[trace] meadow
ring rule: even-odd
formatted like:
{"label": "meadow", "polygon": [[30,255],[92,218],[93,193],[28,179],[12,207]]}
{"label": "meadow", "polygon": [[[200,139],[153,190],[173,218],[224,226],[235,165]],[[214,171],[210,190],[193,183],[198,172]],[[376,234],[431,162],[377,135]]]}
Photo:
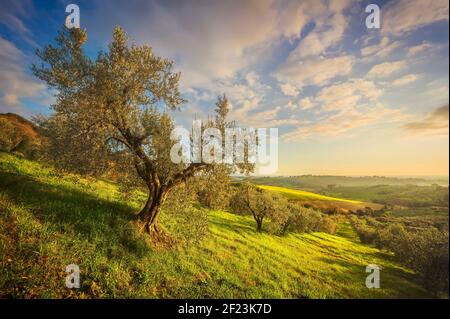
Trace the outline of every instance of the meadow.
{"label": "meadow", "polygon": [[367,206],[374,210],[378,210],[384,207],[382,205],[366,201],[368,202],[340,197],[334,197],[307,191],[278,186],[264,185],[259,185],[257,186],[263,189],[279,193],[291,200],[295,200],[322,210],[333,208],[346,212],[351,211],[364,210]]}
{"label": "meadow", "polygon": [[[97,180],[59,172],[52,168],[8,153],[0,153],[0,296],[22,298],[130,298],[134,297],[153,298],[425,298],[433,296],[418,284],[416,274],[398,263],[392,253],[362,243],[348,222],[343,222],[335,235],[318,232],[280,236],[256,232],[252,217],[235,215],[225,211],[206,210],[209,222],[207,235],[200,241],[181,246],[160,247],[149,240],[147,235],[141,232],[133,217],[143,201],[143,195],[138,191],[125,200],[115,183],[105,180]],[[66,264],[79,264],[81,271],[81,289],[71,290],[64,286]],[[365,268],[369,263],[381,266],[381,289],[368,289],[365,285]],[[163,211],[160,223],[166,228],[172,222]]]}

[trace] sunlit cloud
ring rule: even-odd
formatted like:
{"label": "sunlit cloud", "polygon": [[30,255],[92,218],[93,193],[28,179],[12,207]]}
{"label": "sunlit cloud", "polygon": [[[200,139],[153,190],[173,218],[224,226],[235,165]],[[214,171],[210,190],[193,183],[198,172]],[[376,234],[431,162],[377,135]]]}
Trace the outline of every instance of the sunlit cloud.
{"label": "sunlit cloud", "polygon": [[418,45],[410,47],[408,50],[407,55],[409,56],[413,56],[423,52],[429,50],[433,48],[433,46],[431,43],[424,41],[424,42]]}
{"label": "sunlit cloud", "polygon": [[406,85],[415,81],[419,78],[419,76],[415,74],[409,74],[404,76],[403,76],[393,81],[392,84],[395,86],[401,86]]}
{"label": "sunlit cloud", "polygon": [[311,58],[304,62],[298,61],[288,61],[277,70],[275,77],[280,81],[286,81],[300,88],[307,85],[313,85],[322,86],[326,84],[331,80],[339,76],[345,76],[350,74],[355,60],[353,56],[346,55],[332,58]]}
{"label": "sunlit cloud", "polygon": [[294,97],[299,95],[300,91],[299,89],[292,85],[288,83],[280,83],[280,88],[284,95],[285,94],[287,96],[292,96]]}
{"label": "sunlit cloud", "polygon": [[426,115],[424,118],[417,121],[408,123],[403,126],[403,128],[412,134],[438,135],[449,134],[449,106],[445,105],[438,108]]}
{"label": "sunlit cloud", "polygon": [[30,75],[26,71],[26,64],[27,58],[14,44],[0,37],[0,111],[5,112],[23,112],[24,110],[21,101],[22,98],[35,98],[38,100],[44,100],[48,101],[49,95],[45,88],[45,85]]}
{"label": "sunlit cloud", "polygon": [[368,77],[372,77],[383,78],[389,76],[394,73],[405,68],[406,66],[406,62],[404,61],[398,61],[394,62],[387,62],[378,64],[372,67],[368,73]]}
{"label": "sunlit cloud", "polygon": [[383,33],[389,33],[398,36],[430,24],[442,21],[448,21],[449,11],[449,4],[447,0],[398,0],[396,1],[392,1],[382,8],[383,12],[383,24],[381,29]]}
{"label": "sunlit cloud", "polygon": [[372,107],[366,107],[358,109],[347,109],[325,118],[321,122],[308,123],[299,127],[292,131],[282,135],[283,142],[294,142],[312,138],[329,137],[336,137],[367,126],[378,123],[383,120],[385,122],[396,122],[403,118],[403,116],[399,110],[389,109],[379,105]]}
{"label": "sunlit cloud", "polygon": [[[380,30],[369,30],[364,27],[364,2],[341,0],[304,0],[195,1],[131,0],[89,1],[79,0],[82,15],[81,24],[89,33],[88,52],[93,54],[100,49],[106,49],[114,27],[120,24],[136,44],[149,44],[157,55],[173,59],[176,71],[181,71],[181,94],[189,101],[180,112],[173,112],[177,123],[190,123],[191,119],[207,117],[212,112],[218,95],[226,94],[231,104],[230,117],[241,126],[264,127],[279,127],[283,141],[302,143],[306,137],[322,142],[331,137],[342,141],[355,132],[369,132],[389,136],[386,141],[397,139],[395,134],[419,132],[419,122],[426,120],[430,128],[437,115],[424,115],[424,111],[448,101],[448,2],[439,0],[387,0],[381,5],[382,23]],[[37,5],[31,1],[4,0],[0,4],[0,27],[3,32],[0,38],[0,107],[2,112],[35,113],[37,104],[49,105],[52,101],[47,89],[29,73],[30,57],[34,47],[44,45],[57,33],[56,25],[39,25],[36,21],[56,21],[65,15],[54,16],[61,4],[38,15],[31,9]]]}

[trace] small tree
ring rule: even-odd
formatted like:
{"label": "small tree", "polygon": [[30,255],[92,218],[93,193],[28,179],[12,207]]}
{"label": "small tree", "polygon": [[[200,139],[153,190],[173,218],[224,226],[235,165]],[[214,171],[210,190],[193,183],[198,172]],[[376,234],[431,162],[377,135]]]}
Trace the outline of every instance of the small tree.
{"label": "small tree", "polygon": [[263,228],[263,222],[265,218],[276,219],[284,211],[285,205],[285,199],[273,192],[266,191],[249,183],[244,183],[239,186],[235,194],[231,200],[230,206],[235,213],[245,215],[252,215],[256,223],[256,231],[261,232]]}
{"label": "small tree", "polygon": [[[57,165],[83,173],[100,174],[111,169],[119,172],[122,179],[145,185],[148,190],[148,198],[143,208],[137,215],[144,223],[144,228],[147,232],[158,231],[157,220],[162,205],[171,189],[184,182],[188,181],[197,174],[212,169],[216,164],[198,163],[172,163],[170,156],[170,151],[175,142],[169,139],[174,125],[168,111],[179,109],[186,101],[181,97],[178,87],[180,74],[173,72],[173,62],[155,55],[149,46],[128,45],[127,38],[122,28],[118,27],[114,30],[112,41],[107,52],[100,52],[94,61],[83,52],[83,45],[87,40],[87,33],[80,29],[64,29],[57,37],[55,46],[49,45],[36,53],[43,62],[39,65],[33,65],[33,73],[57,91],[57,103],[52,106],[54,113],[49,119],[39,122],[49,138],[48,153]],[[222,129],[231,125],[226,119],[229,108],[228,100],[224,97],[218,99],[215,119],[209,121],[206,125],[215,125]],[[240,169],[246,172],[252,169],[253,165],[241,165]],[[232,166],[233,171],[238,166]]]}

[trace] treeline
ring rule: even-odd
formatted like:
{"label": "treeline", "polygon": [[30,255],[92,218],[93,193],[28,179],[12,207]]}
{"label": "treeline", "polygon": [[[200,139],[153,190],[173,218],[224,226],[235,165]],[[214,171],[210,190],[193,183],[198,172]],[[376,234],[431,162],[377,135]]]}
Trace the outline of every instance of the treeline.
{"label": "treeline", "polygon": [[336,187],[369,187],[381,185],[403,186],[408,185],[429,186],[433,184],[444,186],[448,186],[448,178],[406,178],[377,176],[363,176],[359,177],[343,176],[327,176],[323,175],[319,176],[313,175],[302,175],[300,176],[291,176],[263,177],[265,176],[247,178],[246,180],[255,184],[260,184],[285,187],[297,189],[316,191],[335,188]]}
{"label": "treeline", "polygon": [[419,207],[431,207],[435,206],[442,207],[449,207],[449,196],[448,187],[435,184],[435,185],[424,186],[414,185],[382,185],[366,187],[335,187],[324,191],[327,195],[340,197],[351,198],[392,206]]}

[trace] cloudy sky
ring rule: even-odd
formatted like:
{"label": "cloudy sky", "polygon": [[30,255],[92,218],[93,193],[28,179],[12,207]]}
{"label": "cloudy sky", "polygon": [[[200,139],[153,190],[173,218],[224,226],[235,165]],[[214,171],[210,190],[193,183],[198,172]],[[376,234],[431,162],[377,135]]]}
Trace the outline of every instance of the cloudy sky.
{"label": "cloudy sky", "polygon": [[[176,114],[177,122],[185,125],[195,117],[200,117],[212,112],[217,95],[226,93],[232,104],[232,117],[243,126],[260,127],[278,127],[280,137],[278,174],[393,175],[448,175],[449,151],[449,72],[448,0],[427,0],[355,1],[345,0],[313,1],[291,0],[154,1],[120,0],[60,1],[27,1],[1,0],[0,5],[0,112],[14,112],[28,117],[38,113],[49,113],[49,106],[54,100],[51,92],[30,74],[29,65],[35,60],[34,50],[52,41],[66,19],[65,6],[70,3],[78,3],[81,13],[81,27],[87,29],[89,37],[87,52],[93,56],[98,50],[106,48],[114,26],[122,25],[134,42],[150,44],[158,54],[172,58],[182,75],[181,83],[183,95],[189,102],[181,113]],[[381,29],[367,29],[365,6],[374,2],[381,8]]]}

